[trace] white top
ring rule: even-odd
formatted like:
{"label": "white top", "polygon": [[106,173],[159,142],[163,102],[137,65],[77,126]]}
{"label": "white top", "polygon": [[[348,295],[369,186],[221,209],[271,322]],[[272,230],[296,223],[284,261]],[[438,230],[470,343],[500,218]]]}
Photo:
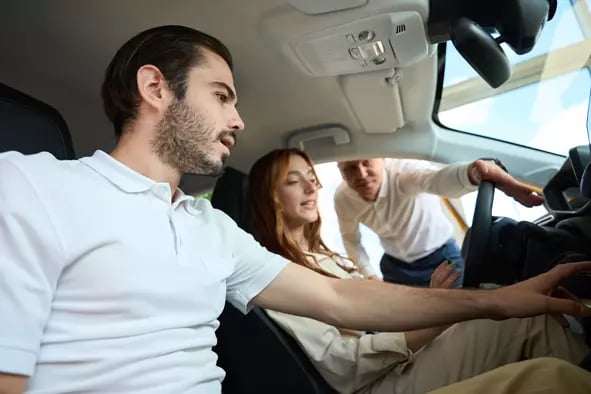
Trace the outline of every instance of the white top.
{"label": "white top", "polygon": [[[316,320],[275,311],[266,310],[270,317],[295,339],[309,357],[312,363],[327,382],[340,393],[353,393],[369,386],[394,368],[399,374],[408,362],[412,361],[414,357],[412,352],[407,348],[405,333],[387,333],[367,334],[361,331],[338,328]],[[358,272],[347,272],[338,265],[343,265],[349,267],[350,261],[320,254],[314,254],[320,268],[342,279],[361,280]]]}
{"label": "white top", "polygon": [[364,224],[378,235],[384,252],[408,263],[426,256],[440,247],[453,237],[453,228],[442,210],[440,200],[436,195],[454,198],[477,189],[468,179],[468,164],[461,164],[438,167],[426,161],[403,159],[388,159],[385,166],[382,185],[376,201],[366,201],[344,182],[338,187],[334,197],[334,203],[339,222],[340,230],[348,256],[359,263],[362,269],[368,274],[376,274],[369,262],[368,256],[360,242],[359,223]]}
{"label": "white top", "polygon": [[211,349],[216,343],[215,330],[226,298],[244,312],[248,304],[285,266],[286,260],[267,251],[223,213],[212,208],[209,202],[179,193],[171,205],[171,187],[166,183],[158,183],[133,171],[105,153],[98,150],[92,157],[71,161],[59,161],[47,153],[25,156],[11,151],[0,156],[0,372],[31,375],[28,391],[34,393],[92,392],[147,393],[219,393],[224,372],[215,365],[217,357]]}

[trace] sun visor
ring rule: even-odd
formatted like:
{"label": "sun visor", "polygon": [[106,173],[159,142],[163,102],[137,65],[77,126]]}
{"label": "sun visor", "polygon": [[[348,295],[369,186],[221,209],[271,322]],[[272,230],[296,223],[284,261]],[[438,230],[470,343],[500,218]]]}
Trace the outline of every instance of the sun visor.
{"label": "sun visor", "polygon": [[339,79],[340,85],[352,111],[365,132],[370,133],[391,133],[405,125],[404,117],[398,81],[401,77],[400,71],[382,70],[369,73],[343,75]]}

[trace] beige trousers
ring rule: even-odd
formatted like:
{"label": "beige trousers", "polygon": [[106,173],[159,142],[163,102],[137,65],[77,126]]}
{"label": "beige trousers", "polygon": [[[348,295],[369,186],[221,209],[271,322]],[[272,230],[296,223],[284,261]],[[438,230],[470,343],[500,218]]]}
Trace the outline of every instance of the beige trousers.
{"label": "beige trousers", "polygon": [[455,324],[415,354],[414,360],[404,366],[395,368],[371,386],[368,392],[378,394],[422,394],[481,374],[507,364],[539,357],[553,356],[577,364],[584,358],[588,350],[582,339],[562,327],[550,316],[539,316],[534,318],[520,319],[511,319],[502,321],[476,320]]}
{"label": "beige trousers", "polygon": [[591,373],[563,360],[544,357],[506,365],[488,372],[452,385],[430,392],[430,394],[458,394],[467,393],[490,394],[591,394]]}

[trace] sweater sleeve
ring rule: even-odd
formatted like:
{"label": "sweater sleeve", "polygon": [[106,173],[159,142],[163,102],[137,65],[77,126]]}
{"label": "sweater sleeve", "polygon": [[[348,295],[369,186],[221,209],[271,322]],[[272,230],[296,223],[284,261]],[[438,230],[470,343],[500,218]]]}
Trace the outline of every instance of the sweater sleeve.
{"label": "sweater sleeve", "polygon": [[471,184],[468,175],[468,171],[469,163],[447,165],[439,168],[429,163],[415,160],[406,160],[402,164],[396,171],[396,181],[399,190],[406,194],[413,195],[421,193],[428,193],[446,197],[455,198],[463,195],[472,191],[477,190],[477,186]]}
{"label": "sweater sleeve", "polygon": [[295,339],[327,382],[338,391],[344,393],[352,393],[369,384],[395,365],[412,360],[412,353],[407,347],[404,333],[388,333],[364,334],[354,331],[342,330],[319,321],[303,317],[272,311],[267,311],[270,317]]}

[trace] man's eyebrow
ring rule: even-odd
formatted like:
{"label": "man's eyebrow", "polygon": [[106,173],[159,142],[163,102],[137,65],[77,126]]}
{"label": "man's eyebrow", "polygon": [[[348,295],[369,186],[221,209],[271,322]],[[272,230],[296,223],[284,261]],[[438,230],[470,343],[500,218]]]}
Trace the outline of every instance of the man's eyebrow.
{"label": "man's eyebrow", "polygon": [[227,84],[223,82],[219,81],[214,81],[209,84],[213,86],[226,90],[226,92],[231,101],[237,101],[237,96],[233,89]]}

